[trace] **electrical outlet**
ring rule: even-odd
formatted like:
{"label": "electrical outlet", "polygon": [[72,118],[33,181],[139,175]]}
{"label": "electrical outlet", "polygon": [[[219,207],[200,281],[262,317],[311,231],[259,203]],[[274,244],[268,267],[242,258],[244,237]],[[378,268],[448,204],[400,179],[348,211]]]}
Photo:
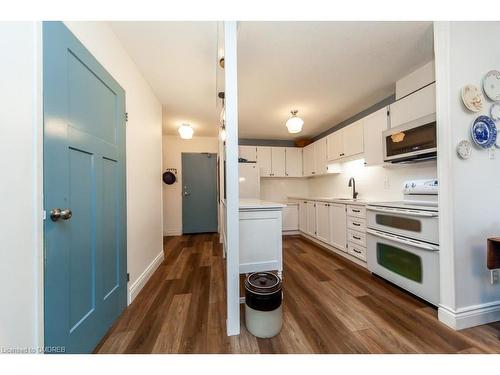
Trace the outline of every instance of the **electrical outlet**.
{"label": "electrical outlet", "polygon": [[491,284],[494,284],[499,282],[500,278],[500,269],[495,269],[490,271],[491,277]]}
{"label": "electrical outlet", "polygon": [[489,159],[495,159],[495,149],[494,147],[490,147],[488,153],[489,151]]}

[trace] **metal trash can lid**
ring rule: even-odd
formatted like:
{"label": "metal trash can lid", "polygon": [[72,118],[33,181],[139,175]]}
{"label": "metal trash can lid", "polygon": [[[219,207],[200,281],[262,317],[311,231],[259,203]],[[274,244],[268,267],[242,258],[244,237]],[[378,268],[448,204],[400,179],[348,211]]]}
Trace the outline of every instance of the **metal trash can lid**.
{"label": "metal trash can lid", "polygon": [[273,273],[269,272],[257,272],[251,274],[246,278],[245,283],[245,289],[252,293],[263,295],[267,295],[272,294],[282,289],[282,284],[280,278]]}

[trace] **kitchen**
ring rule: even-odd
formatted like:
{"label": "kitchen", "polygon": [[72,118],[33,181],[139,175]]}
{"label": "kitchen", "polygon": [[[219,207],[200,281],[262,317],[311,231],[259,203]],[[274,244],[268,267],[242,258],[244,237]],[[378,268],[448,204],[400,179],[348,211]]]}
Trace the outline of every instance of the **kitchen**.
{"label": "kitchen", "polygon": [[[438,190],[436,157],[437,153],[434,61],[431,60],[395,82],[395,101],[341,127],[336,127],[322,134],[304,147],[247,145],[252,141],[246,140],[239,146],[240,168],[240,198],[253,198],[284,203],[282,227],[283,235],[299,235],[361,266],[410,292],[435,306],[439,304],[439,249],[437,196]],[[244,226],[239,228],[244,234]],[[258,268],[251,271],[262,271]]]}

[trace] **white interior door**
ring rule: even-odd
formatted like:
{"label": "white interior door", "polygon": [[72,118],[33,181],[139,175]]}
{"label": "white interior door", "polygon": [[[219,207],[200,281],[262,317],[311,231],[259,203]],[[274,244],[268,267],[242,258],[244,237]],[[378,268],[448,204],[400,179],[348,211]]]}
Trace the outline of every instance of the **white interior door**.
{"label": "white interior door", "polygon": [[272,168],[271,175],[274,177],[284,177],[285,175],[286,166],[285,147],[271,147],[271,164]]}

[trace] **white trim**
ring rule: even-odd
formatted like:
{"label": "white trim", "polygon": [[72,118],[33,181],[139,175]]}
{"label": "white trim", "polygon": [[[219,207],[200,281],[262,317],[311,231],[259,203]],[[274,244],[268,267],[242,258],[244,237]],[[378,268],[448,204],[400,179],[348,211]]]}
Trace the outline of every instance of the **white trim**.
{"label": "white trim", "polygon": [[183,234],[181,229],[166,229],[168,230],[164,230],[163,236],[179,236]]}
{"label": "white trim", "polygon": [[285,230],[287,231],[283,231],[282,234],[284,236],[294,235],[298,235],[302,233],[298,230]]}
{"label": "white trim", "polygon": [[335,247],[325,243],[303,232],[300,232],[300,235],[305,238],[325,249],[333,252],[341,256],[354,263],[363,267],[363,268],[367,268],[367,263]]}
{"label": "white trim", "polygon": [[153,260],[147,267],[144,271],[137,279],[134,283],[129,286],[128,299],[128,305],[130,305],[145,285],[152,275],[157,269],[164,259],[164,254],[163,249]]}
{"label": "white trim", "polygon": [[500,320],[500,301],[493,301],[485,304],[468,306],[469,307],[460,308],[455,311],[447,306],[441,304],[438,309],[438,317],[441,322],[454,329],[459,330],[480,325],[486,324]]}
{"label": "white trim", "polygon": [[[450,83],[450,22],[434,22],[435,67],[436,71],[436,108],[437,134],[437,170],[440,192],[446,192],[446,194],[439,194],[439,238],[440,250],[439,254],[440,262],[440,306],[449,306],[449,311],[453,311],[456,307],[456,297],[454,239],[454,198],[452,182],[453,178],[453,162],[456,157],[452,134],[451,111],[450,106],[451,100],[455,100],[455,93],[451,94]],[[443,322],[448,321],[444,312],[438,315],[443,317]]]}
{"label": "white trim", "polygon": [[240,335],[240,306],[239,299],[240,295],[239,274],[239,176],[238,153],[238,90],[237,67],[237,21],[224,21],[224,57],[225,61],[224,76],[225,91],[226,149],[225,157],[226,165],[226,243],[227,247],[226,262],[227,330],[227,335]]}

